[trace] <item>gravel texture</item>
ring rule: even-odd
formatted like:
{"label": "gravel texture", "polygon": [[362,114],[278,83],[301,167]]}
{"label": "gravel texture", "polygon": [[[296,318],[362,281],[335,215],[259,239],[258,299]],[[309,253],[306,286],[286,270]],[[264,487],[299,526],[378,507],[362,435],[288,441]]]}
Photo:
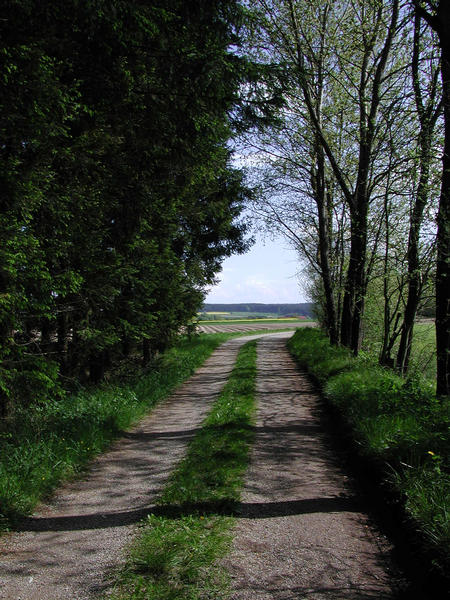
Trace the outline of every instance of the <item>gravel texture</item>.
{"label": "gravel texture", "polygon": [[224,562],[232,577],[233,600],[360,600],[393,598],[391,585],[395,583],[388,570],[389,545],[373,528],[339,463],[321,426],[319,399],[307,377],[299,371],[285,346],[286,333],[264,338],[259,342],[257,387],[259,406],[256,428],[256,439],[242,501],[232,555]]}
{"label": "gravel texture", "polygon": [[[259,407],[256,438],[231,555],[224,562],[232,577],[234,600],[362,600],[391,598],[391,583],[387,559],[389,548],[383,537],[375,531],[347,482],[321,428],[319,416],[319,399],[305,376],[299,372],[285,347],[286,340],[292,332],[265,335],[258,344],[258,388]],[[0,598],[11,600],[86,600],[110,589],[112,573],[122,564],[125,550],[132,538],[137,523],[151,511],[155,500],[229,376],[239,348],[246,341],[260,336],[231,339],[217,350],[195,375],[106,453],[95,460],[87,478],[63,486],[47,505],[41,505],[34,515],[22,523],[21,531],[0,538]]]}

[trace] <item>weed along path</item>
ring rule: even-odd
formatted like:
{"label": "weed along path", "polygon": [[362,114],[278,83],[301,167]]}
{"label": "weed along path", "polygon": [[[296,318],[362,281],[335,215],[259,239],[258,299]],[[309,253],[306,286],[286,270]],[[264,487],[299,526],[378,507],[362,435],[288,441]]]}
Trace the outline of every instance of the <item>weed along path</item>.
{"label": "weed along path", "polygon": [[121,564],[126,546],[132,538],[137,523],[149,513],[156,497],[161,491],[174,467],[184,455],[187,446],[225,384],[233,367],[238,350],[249,338],[234,338],[222,345],[192,377],[135,428],[131,430],[106,453],[95,460],[87,478],[63,486],[48,505],[42,505],[33,516],[23,521],[20,532],[0,537],[0,598],[11,600],[83,600],[92,597],[108,586],[108,575]]}
{"label": "weed along path", "polygon": [[[157,508],[155,504],[174,469],[186,454],[186,449],[230,377],[239,350],[248,340],[258,338],[257,390],[258,408],[254,446],[241,501],[237,505],[237,516],[231,551],[221,562],[230,575],[233,600],[351,600],[390,599],[392,581],[386,566],[389,545],[375,531],[351,491],[322,430],[319,399],[308,380],[300,373],[284,345],[291,332],[263,334],[231,339],[219,348],[189,380],[106,453],[95,460],[87,478],[63,486],[48,505],[42,505],[33,516],[23,521],[19,531],[0,538],[0,598],[11,600],[87,600],[110,594],[115,573],[124,563],[126,549],[136,533],[137,523]],[[143,594],[123,597],[148,598]],[[174,515],[173,522],[175,529],[179,518]],[[188,598],[174,594],[171,598]]]}
{"label": "weed along path", "polygon": [[258,344],[257,398],[259,406],[256,427],[256,437],[239,513],[231,556],[224,561],[231,576],[233,600],[360,600],[392,598],[391,587],[392,581],[386,569],[387,544],[371,525],[350,489],[321,427],[319,399],[308,379],[300,373],[285,346],[288,333],[264,337]]}

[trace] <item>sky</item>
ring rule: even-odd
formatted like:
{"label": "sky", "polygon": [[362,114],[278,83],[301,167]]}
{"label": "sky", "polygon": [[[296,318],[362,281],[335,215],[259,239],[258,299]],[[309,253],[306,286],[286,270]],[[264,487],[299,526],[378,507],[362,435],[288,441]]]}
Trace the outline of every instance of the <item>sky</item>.
{"label": "sky", "polygon": [[297,256],[284,239],[266,240],[256,235],[256,242],[246,254],[233,256],[223,261],[222,270],[218,275],[220,282],[211,289],[205,299],[205,303],[293,303],[308,302],[305,292],[301,289],[297,273],[299,265]]}

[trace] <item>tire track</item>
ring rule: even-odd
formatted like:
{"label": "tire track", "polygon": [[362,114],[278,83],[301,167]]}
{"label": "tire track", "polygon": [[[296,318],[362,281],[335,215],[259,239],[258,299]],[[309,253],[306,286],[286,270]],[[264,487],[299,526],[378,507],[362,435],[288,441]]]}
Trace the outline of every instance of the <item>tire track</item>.
{"label": "tire track", "polygon": [[224,562],[232,577],[233,600],[363,600],[392,598],[392,587],[395,583],[388,570],[389,546],[382,536],[374,529],[339,466],[321,427],[319,399],[307,377],[299,371],[285,346],[287,334],[263,338],[259,343],[257,390],[259,405],[256,429],[256,438],[242,501],[232,555]]}

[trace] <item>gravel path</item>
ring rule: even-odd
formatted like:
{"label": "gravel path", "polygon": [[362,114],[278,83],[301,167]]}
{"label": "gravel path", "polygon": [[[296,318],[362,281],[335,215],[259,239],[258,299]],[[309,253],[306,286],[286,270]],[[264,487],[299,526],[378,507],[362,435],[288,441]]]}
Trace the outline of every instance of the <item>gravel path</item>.
{"label": "gravel path", "polygon": [[386,569],[386,559],[389,549],[385,541],[372,527],[366,514],[362,512],[321,428],[319,399],[308,380],[298,369],[285,347],[286,333],[264,338],[259,342],[257,387],[259,404],[255,444],[240,511],[242,516],[237,524],[233,553],[225,562],[232,576],[234,600],[362,600],[391,598],[391,581]]}
{"label": "gravel path", "polygon": [[[260,404],[256,438],[232,554],[225,562],[233,577],[234,600],[362,600],[391,598],[389,577],[382,561],[388,550],[384,540],[374,532],[367,517],[360,509],[322,433],[318,413],[319,400],[305,377],[299,373],[285,347],[285,342],[292,332],[265,335],[259,343],[258,395]],[[214,353],[197,373],[147,418],[95,461],[87,479],[62,486],[49,505],[43,506],[23,524],[22,531],[0,539],[0,598],[11,600],[86,600],[107,587],[109,574],[121,564],[126,546],[132,538],[137,522],[151,510],[152,504],[229,376],[239,347],[258,335],[230,340]]]}
{"label": "gravel path", "polygon": [[238,349],[248,339],[238,338],[229,341],[219,348],[192,377],[136,427],[130,431],[105,454],[96,459],[87,478],[63,486],[48,505],[42,505],[32,517],[24,521],[21,532],[0,538],[0,598],[11,600],[84,600],[107,586],[108,574],[121,563],[125,546],[129,543],[137,522],[146,515],[174,467],[184,454],[186,447],[228,378],[234,364]]}

